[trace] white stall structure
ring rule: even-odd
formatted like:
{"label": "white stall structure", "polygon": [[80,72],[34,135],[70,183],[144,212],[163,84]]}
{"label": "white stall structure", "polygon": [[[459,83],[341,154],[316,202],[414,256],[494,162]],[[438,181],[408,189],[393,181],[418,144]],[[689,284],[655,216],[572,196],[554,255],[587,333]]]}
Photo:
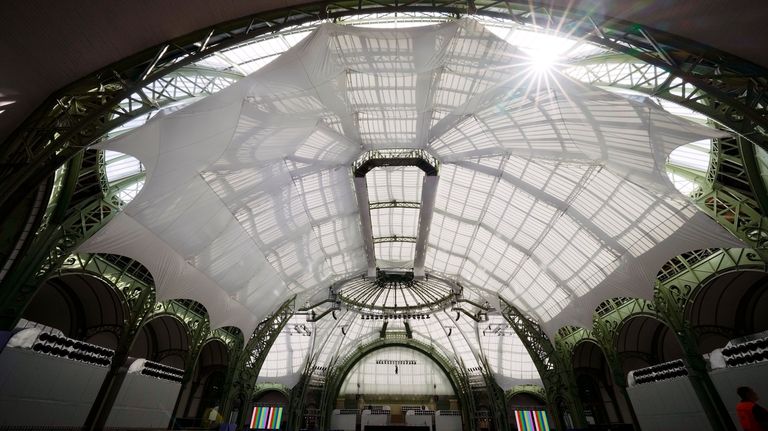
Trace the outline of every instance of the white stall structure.
{"label": "white stall structure", "polygon": [[[663,431],[672,429],[682,431],[707,431],[712,429],[703,407],[698,400],[688,376],[675,375],[674,370],[664,369],[665,363],[657,366],[631,372],[628,378],[630,385],[628,392],[642,429],[646,431]],[[742,429],[734,411],[739,398],[736,391],[739,386],[750,386],[760,395],[768,399],[768,343],[765,334],[756,334],[752,336],[730,342],[725,348],[716,350],[705,356],[711,369],[709,373],[713,383],[731,416],[735,429]]]}
{"label": "white stall structure", "polygon": [[127,375],[123,382],[106,424],[107,427],[143,428],[166,428],[170,421],[177,397],[181,388],[181,383],[151,377],[136,373],[132,373]]}
{"label": "white stall structure", "polygon": [[667,380],[663,380],[629,387],[627,391],[635,410],[642,431],[664,431],[668,430],[689,431],[707,431],[712,429],[688,377],[683,376]]}
{"label": "white stall structure", "polygon": [[5,347],[0,356],[0,425],[49,426],[82,426],[109,368],[39,353],[23,348]]}
{"label": "white stall structure", "polygon": [[[61,331],[42,325],[37,325],[16,331],[0,354],[0,426],[80,427],[84,424],[109,369],[115,351],[66,337]],[[181,387],[179,377],[184,371],[140,359],[134,362],[124,379],[106,425],[110,427],[131,428],[167,428]],[[147,364],[171,371],[155,376],[143,375],[147,370]]]}
{"label": "white stall structure", "polygon": [[435,431],[462,431],[462,421],[461,412],[457,410],[439,410],[435,412]]}
{"label": "white stall structure", "polygon": [[365,431],[365,427],[369,425],[389,425],[391,412],[388,406],[384,406],[384,409],[377,409],[371,410],[367,409],[362,411],[361,418],[361,431]]}
{"label": "white stall structure", "polygon": [[356,429],[357,419],[359,411],[356,409],[334,409],[331,415],[331,430],[350,431],[355,431]]}
{"label": "white stall structure", "polygon": [[768,362],[761,362],[759,363],[751,364],[735,367],[715,369],[710,372],[711,378],[722,399],[729,411],[737,429],[741,429],[735,411],[735,406],[740,401],[736,391],[739,386],[748,386],[753,388],[757,394],[761,396],[760,404],[764,406],[768,398]]}
{"label": "white stall structure", "polygon": [[432,430],[435,412],[427,410],[422,410],[407,410],[405,414],[405,424],[409,426],[428,426]]}

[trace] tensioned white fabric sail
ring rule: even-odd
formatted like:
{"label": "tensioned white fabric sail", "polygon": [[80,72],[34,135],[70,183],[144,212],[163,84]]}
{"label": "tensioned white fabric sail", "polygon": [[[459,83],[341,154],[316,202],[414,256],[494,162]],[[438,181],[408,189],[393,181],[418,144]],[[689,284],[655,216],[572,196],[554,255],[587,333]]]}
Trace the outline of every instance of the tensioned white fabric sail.
{"label": "tensioned white fabric sail", "polygon": [[[426,271],[457,281],[487,297],[492,304],[504,298],[536,318],[550,334],[566,323],[590,327],[593,309],[605,298],[620,296],[649,297],[658,267],[676,254],[698,248],[738,245],[728,233],[676,192],[663,169],[668,154],[678,146],[722,133],[675,117],[654,105],[576,83],[556,73],[543,77],[533,72],[525,56],[469,18],[434,26],[394,30],[368,29],[326,24],[264,68],[219,93],[170,114],[154,118],[145,125],[102,146],[137,157],[148,169],[144,189],[114,220],[81,247],[81,251],[127,254],[147,266],[155,279],[159,299],[190,298],[205,304],[213,326],[233,325],[250,334],[258,321],[295,293],[307,298],[325,290],[335,281],[365,273],[366,260],[350,166],[364,151],[385,148],[424,148],[443,163],[426,256]],[[376,232],[414,232],[414,214],[404,210],[375,214]],[[400,242],[376,243],[379,264],[400,266],[414,254]],[[406,198],[407,169],[368,180],[378,188],[390,186],[389,196]]]}

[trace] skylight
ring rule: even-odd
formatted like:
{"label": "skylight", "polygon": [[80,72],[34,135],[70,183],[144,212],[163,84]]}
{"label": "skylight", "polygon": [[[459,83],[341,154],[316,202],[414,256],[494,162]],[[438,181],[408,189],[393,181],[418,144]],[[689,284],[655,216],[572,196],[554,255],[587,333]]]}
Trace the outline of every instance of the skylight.
{"label": "skylight", "polygon": [[132,201],[143,187],[145,180],[144,176],[145,172],[144,165],[137,159],[129,155],[110,150],[104,151],[105,175],[110,188],[123,205]]}
{"label": "skylight", "polygon": [[[676,193],[665,178],[667,153],[677,186],[709,168],[709,140],[724,134],[709,128],[693,112],[636,94],[618,96],[561,76],[557,70],[603,50],[541,29],[487,18],[454,19],[438,14],[419,16],[385,16],[375,29],[367,28],[377,17],[343,18],[343,25],[321,22],[267,35],[199,61],[194,76],[236,76],[239,81],[225,92],[197,97],[198,86],[186,83],[167,95],[166,110],[132,133],[126,133],[103,145],[111,151],[126,148],[146,159],[151,181],[130,207],[82,248],[145,258],[163,296],[192,298],[208,308],[212,326],[235,325],[246,333],[287,299],[325,298],[331,288],[334,310],[325,303],[308,316],[295,316],[270,353],[263,378],[278,379],[295,376],[310,357],[322,368],[344,358],[356,346],[388,337],[412,337],[465,367],[479,367],[483,356],[508,385],[537,379],[532,365],[512,330],[488,307],[462,312],[462,299],[428,285],[438,277],[464,289],[462,295],[478,304],[509,301],[539,322],[552,335],[562,324],[589,326],[595,306],[608,296],[647,296],[661,258],[683,251],[727,244],[727,233]],[[105,172],[112,185],[142,184],[145,169],[135,160],[107,152]],[[377,268],[410,272],[429,289],[371,290]],[[360,285],[353,298],[339,299],[332,290],[354,281]],[[421,302],[438,304],[404,314],[386,311]],[[552,68],[532,79],[531,65],[539,60]],[[437,23],[441,25],[412,30],[406,26]]]}

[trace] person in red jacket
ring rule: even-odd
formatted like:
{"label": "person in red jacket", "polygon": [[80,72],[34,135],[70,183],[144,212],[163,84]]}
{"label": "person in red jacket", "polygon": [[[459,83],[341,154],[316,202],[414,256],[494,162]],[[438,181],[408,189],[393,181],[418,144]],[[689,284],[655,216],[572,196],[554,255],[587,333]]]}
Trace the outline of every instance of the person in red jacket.
{"label": "person in red jacket", "polygon": [[764,408],[756,403],[759,398],[756,392],[751,387],[744,386],[737,388],[737,393],[742,400],[736,406],[737,415],[741,425],[745,431],[768,431],[768,411]]}

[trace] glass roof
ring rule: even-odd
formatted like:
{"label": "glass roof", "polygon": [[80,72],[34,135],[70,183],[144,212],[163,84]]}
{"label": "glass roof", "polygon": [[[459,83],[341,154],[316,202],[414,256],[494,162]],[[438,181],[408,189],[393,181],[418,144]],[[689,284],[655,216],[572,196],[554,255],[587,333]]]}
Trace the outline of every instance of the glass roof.
{"label": "glass roof", "polygon": [[266,382],[283,384],[292,388],[298,380],[299,376],[303,369],[314,340],[313,333],[313,326],[306,322],[305,316],[293,315],[281,333],[277,336],[259,373],[257,383]]}
{"label": "glass roof", "polygon": [[[406,321],[412,333],[413,339],[434,348],[455,365],[467,368],[481,367],[480,355],[484,355],[496,379],[504,390],[519,384],[541,384],[537,371],[522,343],[499,314],[490,314],[488,321],[476,322],[460,312],[442,311],[425,314],[419,318],[403,319],[365,318],[354,311],[339,311],[311,324],[303,314],[292,317],[266,357],[258,382],[282,383],[291,386],[296,382],[310,356],[315,360],[315,366],[322,370],[344,358],[353,350],[365,343],[380,339],[382,326],[386,320],[388,336],[401,336],[406,339]],[[366,357],[365,361],[383,359],[372,355]],[[368,374],[379,373],[369,369]]]}
{"label": "glass roof", "polygon": [[132,156],[114,151],[108,150],[104,152],[104,173],[110,186],[114,191],[116,197],[125,204],[134,199],[143,186],[145,181],[144,176],[145,169],[143,164],[139,160]]}
{"label": "glass roof", "polygon": [[[673,189],[686,190],[675,177],[667,179],[666,163],[697,172],[707,172],[710,140],[723,134],[700,125],[705,121],[670,104],[582,85],[559,74],[561,64],[603,52],[598,47],[558,38],[545,31],[489,19],[452,20],[439,14],[413,17],[412,24],[442,24],[413,30],[365,29],[318,23],[261,38],[202,60],[197,66],[250,75],[211,97],[162,113],[128,134],[127,128],[103,147],[127,152],[138,162],[108,153],[107,176],[111,183],[147,172],[147,187],[113,224],[90,240],[86,249],[131,255],[142,253],[164,297],[189,297],[206,305],[214,326],[235,325],[248,334],[259,320],[290,296],[311,297],[336,284],[363,276],[367,268],[365,246],[373,246],[378,268],[414,268],[425,174],[415,166],[377,167],[365,175],[372,237],[361,235],[361,215],[352,176],[355,162],[364,152],[403,148],[423,151],[441,163],[424,255],[428,273],[465,285],[465,296],[498,304],[499,297],[515,304],[540,322],[550,334],[564,323],[588,325],[595,306],[606,296],[645,296],[665,255],[722,244],[727,236]],[[468,366],[479,366],[479,356],[488,357],[494,372],[512,382],[535,378],[530,360],[519,356],[521,345],[498,316],[479,323],[448,307],[426,319],[390,320],[387,331],[412,331],[413,336]],[[294,333],[282,333],[270,356],[269,379],[295,375],[310,354],[324,365],[355,346],[379,337],[383,322],[343,309]],[[389,16],[352,18],[345,23],[368,25],[379,18],[401,29],[406,21]]]}
{"label": "glass roof", "polygon": [[[454,289],[448,282],[434,277],[430,277],[424,280],[413,279],[413,273],[397,273],[381,274],[375,279],[359,277],[342,283],[337,289],[339,297],[346,306],[364,312],[408,314],[444,308],[453,297]],[[374,316],[363,316],[369,318]]]}
{"label": "glass roof", "polygon": [[453,395],[454,391],[446,375],[433,360],[421,353],[404,347],[392,347],[373,352],[364,358],[354,366],[346,378],[341,388],[340,395],[373,394],[381,395],[392,394],[423,395]]}

